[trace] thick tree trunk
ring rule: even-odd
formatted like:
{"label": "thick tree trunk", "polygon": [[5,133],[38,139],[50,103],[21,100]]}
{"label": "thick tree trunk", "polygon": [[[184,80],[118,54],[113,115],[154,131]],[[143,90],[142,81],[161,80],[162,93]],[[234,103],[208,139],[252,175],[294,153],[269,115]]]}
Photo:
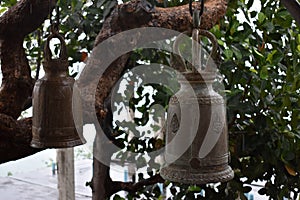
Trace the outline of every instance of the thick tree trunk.
{"label": "thick tree trunk", "polygon": [[2,72],[3,76],[0,94],[0,113],[2,113],[11,116],[15,119],[19,117],[24,108],[27,101],[31,96],[32,91],[34,82],[30,75],[31,71],[23,48],[23,38],[6,38],[2,41],[1,50],[1,56]]}
{"label": "thick tree trunk", "polygon": [[95,200],[103,200],[107,198],[110,191],[111,184],[109,183],[111,182],[110,179],[111,179],[109,174],[110,168],[104,164],[103,164],[95,159],[94,158],[93,165],[93,169],[92,188],[92,199]]}

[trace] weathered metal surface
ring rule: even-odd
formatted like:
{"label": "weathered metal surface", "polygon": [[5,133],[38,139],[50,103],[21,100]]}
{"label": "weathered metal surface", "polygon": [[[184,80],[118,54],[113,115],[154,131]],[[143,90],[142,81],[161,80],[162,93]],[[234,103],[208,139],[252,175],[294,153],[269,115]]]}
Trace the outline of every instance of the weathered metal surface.
{"label": "weathered metal surface", "polygon": [[[33,127],[32,125],[33,138],[31,142],[31,146],[37,148],[65,148],[83,144],[85,141],[82,135],[82,119],[73,119],[73,112],[82,112],[80,104],[79,96],[74,98],[72,98],[74,88],[74,78],[67,76],[68,65],[66,49],[66,46],[62,36],[57,33],[54,33],[48,37],[45,52],[45,60],[43,64],[45,72],[45,76],[37,81],[34,87],[33,94]],[[60,57],[55,59],[51,58],[51,52],[49,48],[49,43],[52,38],[58,38],[61,43],[61,48]]]}
{"label": "weathered metal surface", "polygon": [[[203,69],[198,65],[198,70],[192,69],[192,72],[183,72],[182,76],[179,80],[181,87],[179,91],[170,99],[168,111],[167,124],[167,132],[166,141],[167,143],[165,157],[166,163],[161,169],[160,173],[163,178],[171,181],[189,184],[203,184],[228,181],[233,178],[234,174],[231,168],[228,164],[229,160],[228,145],[228,137],[226,121],[226,112],[223,97],[214,90],[212,85],[216,77],[216,66],[207,66]],[[182,148],[183,142],[179,140],[179,144],[171,145],[172,140],[180,134],[184,134],[184,140],[191,140],[191,145],[184,151],[182,155],[178,154],[178,148]],[[190,117],[187,121],[182,119],[183,111],[187,117],[186,111]],[[216,52],[216,42],[213,41],[213,56]],[[181,130],[190,131],[190,133],[180,133]],[[180,126],[185,126],[186,128],[180,130]],[[175,161],[167,158],[177,158]],[[174,47],[178,47],[175,41]],[[183,121],[189,124],[182,124]],[[199,113],[195,109],[197,106]],[[194,136],[192,131],[196,131]],[[194,66],[198,63],[193,63]],[[215,38],[209,37],[213,40]],[[197,130],[194,130],[196,126]],[[168,160],[172,160],[170,163]]]}

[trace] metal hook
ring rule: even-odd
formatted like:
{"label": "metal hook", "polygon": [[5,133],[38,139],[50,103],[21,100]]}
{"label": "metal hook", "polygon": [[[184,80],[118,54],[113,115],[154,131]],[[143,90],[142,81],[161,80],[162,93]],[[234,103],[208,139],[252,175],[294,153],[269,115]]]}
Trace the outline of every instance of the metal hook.
{"label": "metal hook", "polygon": [[[219,65],[219,48],[217,40],[215,36],[210,32],[206,30],[200,29],[194,29],[194,30],[192,34],[194,45],[193,43],[194,47],[192,47],[194,52],[192,52],[194,56],[191,61],[192,66],[191,71],[195,72],[197,69],[202,70],[209,72],[216,71]],[[182,52],[180,50],[179,46],[186,36],[184,35],[188,34],[188,31],[186,31],[177,36],[176,40],[174,41],[173,48],[174,53],[176,61],[176,69],[181,72],[185,71],[190,66],[187,66],[186,62],[183,58]],[[201,46],[199,42],[199,38],[200,36],[204,36],[204,37],[208,38],[212,45],[212,48],[210,52],[209,57],[206,62],[205,67],[206,68],[201,68],[202,64],[201,65],[201,60],[196,60],[198,59],[197,55],[201,55],[199,51]]]}
{"label": "metal hook", "polygon": [[58,4],[56,7],[56,23],[59,24],[60,22],[60,12]]}
{"label": "metal hook", "polygon": [[200,13],[199,15],[199,10],[195,10],[193,13],[193,17],[192,15],[193,19],[193,27],[197,29],[200,28],[201,20]]}
{"label": "metal hook", "polygon": [[[199,13],[199,17],[201,17],[204,11],[204,0],[200,0],[201,4],[201,9]],[[189,8],[190,14],[193,18],[193,14],[194,12],[192,6],[193,0],[190,0],[189,3]]]}
{"label": "metal hook", "polygon": [[52,34],[59,33],[59,27],[58,23],[52,23],[50,26],[50,30]]}
{"label": "metal hook", "polygon": [[52,60],[51,56],[52,58],[50,47],[50,43],[51,39],[56,38],[60,40],[61,46],[61,50],[59,56],[59,58],[63,60],[67,60],[68,59],[67,54],[67,49],[65,41],[63,36],[61,35],[57,32],[55,32],[48,36],[45,47],[45,59],[48,60]]}

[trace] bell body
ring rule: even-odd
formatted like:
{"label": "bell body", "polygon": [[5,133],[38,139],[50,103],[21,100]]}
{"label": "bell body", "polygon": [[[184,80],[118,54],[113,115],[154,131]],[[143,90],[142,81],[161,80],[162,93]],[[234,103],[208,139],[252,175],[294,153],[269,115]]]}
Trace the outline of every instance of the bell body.
{"label": "bell body", "polygon": [[31,146],[37,148],[64,148],[71,147],[85,143],[82,133],[82,119],[73,119],[73,112],[81,112],[81,107],[78,94],[78,99],[72,99],[74,82],[73,78],[68,76],[66,71],[68,66],[67,61],[60,59],[52,59],[44,62],[45,76],[37,81],[34,87],[33,94],[33,124],[32,129],[33,137],[31,142]]}
{"label": "bell body", "polygon": [[[167,124],[166,148],[165,157],[165,164],[161,169],[160,173],[163,178],[171,181],[189,184],[203,184],[228,181],[233,178],[234,174],[231,168],[228,164],[229,160],[225,107],[223,97],[213,90],[212,84],[216,74],[211,72],[197,73],[184,73],[185,79],[179,80],[181,87],[179,91],[170,99],[168,111]],[[188,132],[194,131],[197,133],[189,135],[189,133],[185,133],[184,140],[191,140],[191,145],[180,155],[178,155],[178,148],[181,148],[182,143],[174,144],[170,142],[179,134],[180,126],[185,126],[184,130]],[[188,120],[182,120],[182,111],[189,112]],[[194,92],[193,95],[187,87],[191,87]],[[199,110],[193,109],[195,102]],[[199,114],[199,118],[195,120],[196,114]],[[196,127],[198,130],[192,130],[192,127]],[[183,121],[188,124],[182,124]],[[175,160],[168,158],[177,158]],[[188,125],[190,124],[195,123],[195,125]],[[194,113],[198,111],[200,113]]]}

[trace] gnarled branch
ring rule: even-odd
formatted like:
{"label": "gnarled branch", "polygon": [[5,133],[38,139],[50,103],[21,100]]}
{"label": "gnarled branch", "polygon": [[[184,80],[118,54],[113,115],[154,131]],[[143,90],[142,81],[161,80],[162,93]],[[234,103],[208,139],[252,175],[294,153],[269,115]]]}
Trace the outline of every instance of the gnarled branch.
{"label": "gnarled branch", "polygon": [[12,7],[5,13],[1,16],[0,21],[0,38],[22,38],[35,30],[41,25],[52,10],[56,4],[57,0],[20,0],[16,5]]}
{"label": "gnarled branch", "polygon": [[0,164],[6,162],[19,159],[35,153],[41,150],[39,149],[31,148],[29,145],[32,137],[31,128],[32,123],[31,118],[22,119],[18,121],[9,116],[0,113],[0,123],[1,121],[0,128]]}
{"label": "gnarled branch", "polygon": [[0,140],[0,163],[18,159],[32,154],[39,151],[30,147],[31,135],[31,119],[17,121],[17,119],[25,108],[26,105],[31,98],[34,81],[31,76],[31,71],[23,46],[23,41],[25,36],[39,27],[44,21],[56,3],[56,0],[21,0],[0,17],[0,50],[1,68],[3,76],[0,92],[0,138],[4,138]]}

